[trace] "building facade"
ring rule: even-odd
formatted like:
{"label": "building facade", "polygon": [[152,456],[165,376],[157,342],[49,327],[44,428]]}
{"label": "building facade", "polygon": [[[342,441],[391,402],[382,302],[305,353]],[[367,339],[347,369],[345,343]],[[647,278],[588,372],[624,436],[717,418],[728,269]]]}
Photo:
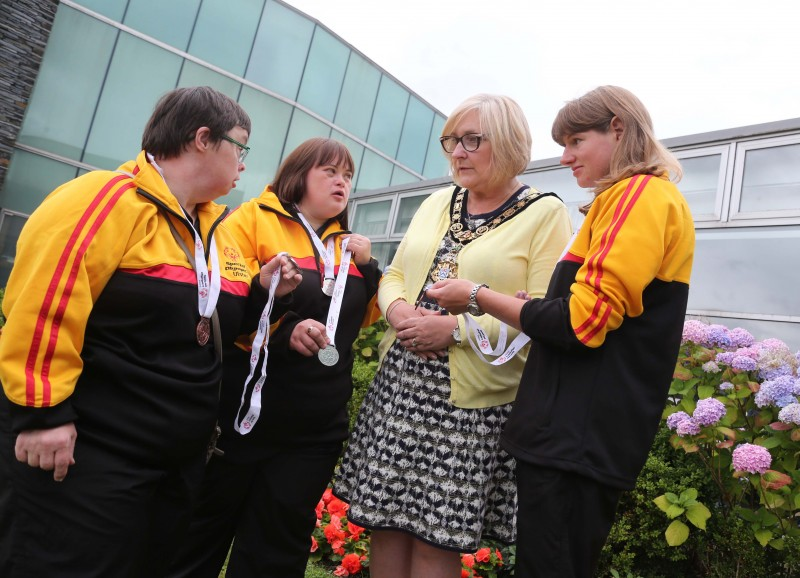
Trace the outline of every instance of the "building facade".
{"label": "building facade", "polygon": [[[800,260],[800,118],[663,140],[681,161],[685,173],[678,186],[689,202],[695,222],[697,237],[695,261],[689,298],[689,315],[709,322],[744,327],[760,339],[771,337],[782,339],[794,349],[800,349]],[[353,197],[352,217],[354,230],[369,236],[373,242],[373,251],[384,264],[389,263],[416,209],[430,193],[451,183],[447,177],[426,182],[356,193]],[[556,192],[569,207],[576,228],[583,218],[577,209],[591,198],[589,191],[578,188],[569,168],[560,166],[558,157],[530,163],[521,177],[522,181],[542,190]]]}
{"label": "building facade", "polygon": [[274,175],[282,159],[305,139],[316,136],[337,138],[347,145],[357,165],[353,190],[366,190],[442,177],[449,171],[437,140],[446,117],[315,19],[277,0],[17,0],[8,8],[3,6],[0,27],[4,66],[0,70],[23,78],[5,82],[0,74],[0,108],[9,120],[0,135],[0,287],[5,284],[22,224],[48,193],[64,182],[94,168],[113,169],[139,152],[142,129],[158,97],[177,86],[210,85],[238,101],[252,117],[251,151],[237,188],[219,202],[233,206],[258,195]]}

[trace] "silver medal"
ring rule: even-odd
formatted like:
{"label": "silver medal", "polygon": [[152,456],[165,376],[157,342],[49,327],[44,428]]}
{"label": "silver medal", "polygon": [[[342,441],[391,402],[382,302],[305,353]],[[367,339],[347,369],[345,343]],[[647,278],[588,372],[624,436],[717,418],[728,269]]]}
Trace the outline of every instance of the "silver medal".
{"label": "silver medal", "polygon": [[322,290],[325,295],[329,296],[333,295],[335,283],[335,279],[331,278],[325,278],[322,286]]}
{"label": "silver medal", "polygon": [[328,366],[332,366],[336,364],[339,359],[339,355],[337,350],[334,346],[329,344],[324,348],[320,349],[317,354],[319,359],[322,364]]}

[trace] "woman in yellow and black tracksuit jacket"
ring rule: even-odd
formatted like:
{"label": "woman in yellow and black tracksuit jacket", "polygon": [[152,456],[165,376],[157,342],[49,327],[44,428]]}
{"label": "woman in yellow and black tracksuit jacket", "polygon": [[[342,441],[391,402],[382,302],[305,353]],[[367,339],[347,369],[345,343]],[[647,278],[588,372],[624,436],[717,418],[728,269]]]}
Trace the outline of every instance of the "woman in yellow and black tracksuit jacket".
{"label": "woman in yellow and black tracksuit jacket", "polygon": [[[361,327],[372,324],[381,315],[375,301],[380,274],[377,262],[366,253],[365,264],[357,264],[355,253],[345,286],[335,343],[340,359],[332,366],[323,365],[316,355],[303,354],[294,348],[293,337],[315,335],[325,326],[331,299],[322,290],[324,263],[294,205],[301,205],[312,223],[310,211],[328,204],[327,187],[320,198],[311,193],[311,179],[319,172],[334,191],[349,190],[349,177],[353,170],[352,160],[344,145],[329,139],[312,139],[300,145],[283,163],[273,184],[257,198],[241,205],[224,223],[237,237],[247,262],[260,263],[285,250],[299,265],[303,279],[287,303],[279,299],[273,310],[266,381],[262,393],[260,418],[246,436],[234,431],[234,421],[242,419],[252,395],[253,384],[261,371],[261,360],[244,396],[244,407],[240,410],[244,383],[250,370],[250,345],[226,357],[220,420],[222,434],[217,445],[225,454],[211,459],[187,540],[169,576],[217,577],[233,540],[233,547],[227,569],[228,576],[249,576],[287,578],[304,576],[315,520],[315,508],[332,475],[349,428],[347,405],[352,393],[353,344]],[[323,219],[314,228],[323,245],[335,240],[335,274],[340,270],[342,236],[350,237],[350,247],[369,241],[346,230],[346,196],[339,195],[332,208],[319,209]],[[291,179],[301,186],[294,203],[282,202],[276,194]],[[333,174],[334,170],[344,172],[344,179]]]}

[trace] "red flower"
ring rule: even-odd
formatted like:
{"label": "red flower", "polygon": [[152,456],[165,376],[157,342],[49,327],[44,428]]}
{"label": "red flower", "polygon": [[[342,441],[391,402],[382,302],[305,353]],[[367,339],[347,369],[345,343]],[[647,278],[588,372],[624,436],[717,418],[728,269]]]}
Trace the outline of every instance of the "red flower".
{"label": "red flower", "polygon": [[498,565],[502,566],[503,564],[503,559],[500,551],[498,550],[500,549],[495,549],[495,554],[498,560]]}
{"label": "red flower", "polygon": [[333,574],[336,576],[348,576],[349,574],[345,568],[340,565],[334,570]]}
{"label": "red flower", "polygon": [[361,571],[361,561],[359,556],[355,553],[351,553],[346,555],[342,558],[341,565],[345,570],[351,574],[355,574]]}
{"label": "red flower", "polygon": [[315,512],[317,520],[320,520],[322,517],[324,509],[324,502],[321,498],[315,509]]}
{"label": "red flower", "polygon": [[311,540],[311,548],[310,552],[315,552],[318,548],[319,546],[315,538],[312,535]]}
{"label": "red flower", "polygon": [[470,578],[470,572],[468,569],[462,568],[461,573],[461,578]]}
{"label": "red flower", "polygon": [[468,568],[473,568],[474,566],[475,561],[475,557],[471,554],[463,554],[461,558],[462,564]]}
{"label": "red flower", "polygon": [[360,539],[360,535],[364,532],[364,528],[361,527],[348,521],[347,525],[347,529],[355,541],[357,541]]}
{"label": "red flower", "polygon": [[326,488],[326,489],[323,494],[322,499],[326,505],[333,497],[331,488]]}
{"label": "red flower", "polygon": [[331,515],[335,515],[340,517],[344,517],[349,507],[349,505],[336,498],[332,498],[327,504],[327,508]]}
{"label": "red flower", "polygon": [[475,559],[479,562],[489,562],[490,560],[491,552],[490,548],[486,547],[478,550],[475,554]]}
{"label": "red flower", "polygon": [[345,535],[343,531],[332,523],[324,528],[324,534],[326,539],[333,549],[336,550],[343,547],[345,539]]}

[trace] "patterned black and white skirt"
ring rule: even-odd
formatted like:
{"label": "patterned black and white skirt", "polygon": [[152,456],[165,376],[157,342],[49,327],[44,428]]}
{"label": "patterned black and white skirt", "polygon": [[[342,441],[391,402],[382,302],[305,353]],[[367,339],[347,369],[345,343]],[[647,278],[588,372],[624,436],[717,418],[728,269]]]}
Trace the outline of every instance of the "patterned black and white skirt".
{"label": "patterned black and white skirt", "polygon": [[482,538],[493,538],[509,544],[515,542],[517,501],[514,459],[499,447],[500,434],[511,410],[511,404],[481,409],[459,409],[450,403],[449,363],[447,357],[431,361],[423,360],[395,342],[388,352],[365,398],[334,486],[333,494],[349,503],[348,520],[367,528],[405,531],[432,545],[461,552],[475,552]]}

